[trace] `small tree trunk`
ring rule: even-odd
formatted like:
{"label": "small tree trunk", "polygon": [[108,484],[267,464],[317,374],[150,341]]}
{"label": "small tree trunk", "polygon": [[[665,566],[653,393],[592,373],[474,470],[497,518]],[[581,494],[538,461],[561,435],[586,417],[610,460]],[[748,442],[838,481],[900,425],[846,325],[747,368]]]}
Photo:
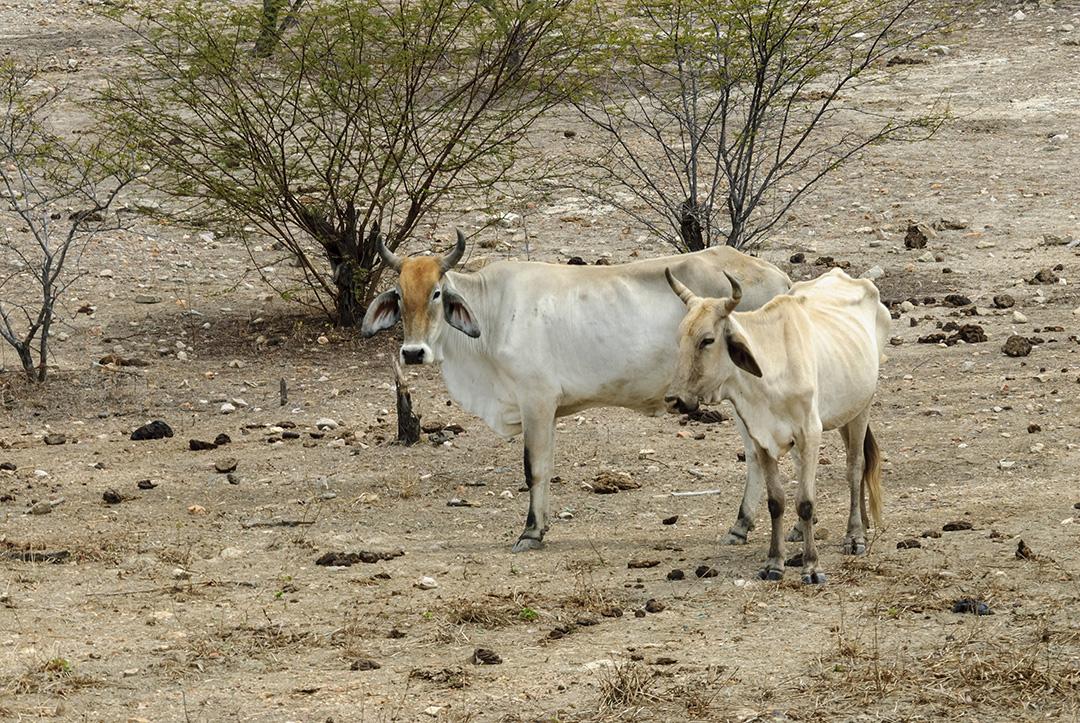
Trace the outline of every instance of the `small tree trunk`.
{"label": "small tree trunk", "polygon": [[411,395],[403,375],[400,363],[395,354],[393,362],[395,381],[398,426],[397,441],[407,447],[419,442],[421,430],[419,417],[413,413],[412,408]]}
{"label": "small tree trunk", "polygon": [[260,27],[260,33],[256,41],[254,51],[257,57],[268,57],[272,54],[279,36],[278,17],[285,0],[263,0],[263,6]]}
{"label": "small tree trunk", "polygon": [[29,381],[35,381],[35,366],[30,347],[28,344],[21,342],[14,347],[19,357],[23,369]]}
{"label": "small tree trunk", "polygon": [[700,220],[700,207],[689,198],[680,205],[679,211],[680,215],[679,222],[680,234],[685,250],[693,252],[704,249],[705,247]]}
{"label": "small tree trunk", "polygon": [[336,318],[335,323],[340,327],[354,327],[360,324],[363,317],[361,299],[364,290],[356,283],[357,275],[351,272],[351,264],[345,263],[336,270],[334,279],[336,290],[334,301]]}

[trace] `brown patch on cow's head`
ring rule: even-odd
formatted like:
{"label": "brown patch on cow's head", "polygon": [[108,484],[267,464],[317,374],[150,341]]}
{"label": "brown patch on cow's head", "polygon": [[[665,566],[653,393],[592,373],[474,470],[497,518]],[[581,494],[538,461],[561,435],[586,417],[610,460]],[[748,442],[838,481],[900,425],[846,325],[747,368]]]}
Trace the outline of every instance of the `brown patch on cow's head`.
{"label": "brown patch on cow's head", "polygon": [[418,343],[426,340],[433,321],[437,320],[433,302],[439,300],[433,298],[444,273],[440,265],[440,259],[436,257],[413,257],[402,260],[398,286],[401,295],[404,335],[406,346],[412,342]]}

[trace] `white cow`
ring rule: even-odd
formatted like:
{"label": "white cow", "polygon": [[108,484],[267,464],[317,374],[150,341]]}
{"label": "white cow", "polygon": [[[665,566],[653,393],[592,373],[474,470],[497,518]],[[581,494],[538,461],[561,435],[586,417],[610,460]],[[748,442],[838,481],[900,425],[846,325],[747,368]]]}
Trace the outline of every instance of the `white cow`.
{"label": "white cow", "polygon": [[673,411],[690,412],[701,404],[730,400],[749,437],[747,498],[764,480],[773,527],[768,562],[759,577],[769,580],[781,579],[784,567],[782,524],[784,493],[777,466],[778,458],[792,449],[798,480],[796,504],[803,540],[803,583],[824,583],[825,575],[817,570],[817,553],[813,534],[816,472],[822,430],[839,429],[846,444],[850,507],[844,550],[853,553],[864,552],[866,519],[862,511],[863,487],[869,493],[870,511],[876,525],[881,523],[880,452],[867,423],[891,319],[872,281],[853,280],[838,268],[816,279],[792,285],[789,295],[776,297],[756,311],[737,312],[742,296],[739,284],[731,277],[732,294],[725,298],[701,298],[678,280],[679,270],[672,268],[666,272],[669,284],[688,309],[679,329],[677,370],[666,400]]}
{"label": "white cow", "polygon": [[690,254],[609,266],[577,266],[532,262],[496,262],[471,275],[450,271],[465,252],[465,239],[459,230],[456,247],[445,257],[426,256],[399,258],[378,242],[382,261],[399,272],[397,287],[377,296],[365,314],[361,332],[367,337],[403,319],[404,343],[399,353],[406,364],[441,362],[444,380],[452,398],[504,437],[524,433],[524,474],[531,495],[525,529],[512,549],[522,551],[539,547],[548,526],[548,486],[554,470],[554,431],[556,418],[596,406],[619,406],[656,414],[665,410],[664,396],[675,367],[672,351],[683,309],[669,291],[663,270],[670,267],[701,293],[719,296],[732,293],[724,271],[735,273],[748,285],[742,308],[755,308],[788,289],[791,281],[773,265],[724,246]]}

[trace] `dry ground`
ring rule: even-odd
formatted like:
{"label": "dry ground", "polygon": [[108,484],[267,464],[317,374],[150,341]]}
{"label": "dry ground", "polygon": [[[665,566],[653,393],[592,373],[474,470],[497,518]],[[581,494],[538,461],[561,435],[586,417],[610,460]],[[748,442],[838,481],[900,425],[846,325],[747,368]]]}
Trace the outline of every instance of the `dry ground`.
{"label": "dry ground", "polygon": [[[765,556],[764,518],[745,547],[719,547],[741,492],[743,471],[731,422],[690,427],[706,438],[679,437],[677,418],[647,418],[619,410],[594,410],[559,424],[554,510],[573,514],[550,530],[546,550],[516,557],[508,552],[524,518],[519,441],[502,441],[449,401],[436,369],[424,369],[413,381],[423,418],[465,427],[449,446],[393,447],[387,365],[394,339],[358,340],[264,297],[237,246],[149,223],[102,241],[87,258],[90,275],[68,307],[92,302],[95,315],[66,317],[53,381],[44,389],[27,389],[12,372],[1,376],[0,460],[18,466],[0,479],[0,661],[0,719],[385,721],[850,719],[1003,721],[1077,718],[1080,707],[1080,484],[1079,258],[1075,250],[1044,243],[1044,236],[1076,236],[1080,204],[1080,48],[1060,25],[1080,25],[1080,8],[1060,3],[1011,22],[1012,7],[989,13],[922,65],[885,69],[854,98],[868,109],[904,109],[947,98],[957,119],[928,143],[876,148],[821,189],[761,254],[800,279],[824,268],[786,262],[796,250],[850,261],[855,272],[881,264],[884,298],[937,298],[900,316],[892,332],[902,340],[883,371],[873,422],[886,456],[887,520],[866,557],[850,560],[838,552],[846,505],[841,447],[830,434],[818,484],[828,587],[749,581]],[[0,4],[2,49],[51,61],[54,80],[89,89],[117,64],[118,33],[81,3]],[[556,197],[524,212],[533,258],[657,255],[667,250],[610,213],[564,210],[576,202]],[[928,224],[943,218],[967,222],[929,239],[945,261],[923,262],[902,244],[908,218]],[[946,321],[982,323],[990,341],[949,347],[914,342]],[[314,565],[326,551],[397,551],[403,556],[341,568]],[[581,486],[604,471],[626,472],[642,487],[600,497]],[[1025,360],[1002,355],[1001,344],[1011,332],[1045,338]],[[129,442],[130,430],[157,417],[170,422],[175,438]],[[560,120],[535,134],[556,153],[562,144],[591,142],[588,128],[565,140]],[[109,352],[145,357],[150,367],[116,370],[92,363]],[[972,320],[939,303],[950,292],[966,294],[983,312]],[[234,441],[213,452],[188,452],[188,438],[210,439],[223,431]],[[993,294],[1012,293],[1027,323],[990,308]],[[951,612],[961,596],[985,601],[995,614],[981,617]],[[522,234],[504,230],[495,253],[524,257]],[[1033,287],[1023,280],[1058,263],[1063,284]],[[71,553],[59,565],[18,559],[26,549]],[[500,654],[501,665],[475,666],[469,660],[478,646]],[[234,485],[212,467],[225,456],[239,460]],[[339,419],[343,426],[313,440],[318,417]],[[299,520],[296,527],[245,527],[246,520]],[[24,515],[35,502],[60,499],[51,515]],[[720,496],[672,498],[670,491],[716,488]],[[921,538],[955,520],[973,529]],[[221,401],[240,397],[248,406],[222,416]],[[280,440],[279,422],[294,422],[300,438]],[[44,446],[48,431],[64,432],[66,445]],[[115,506],[101,500],[110,487],[128,499]],[[137,293],[157,295],[162,304],[135,305]],[[719,575],[699,580],[693,570],[711,564]],[[1021,537],[1038,558],[1015,557]],[[414,587],[421,575],[436,578],[435,590]],[[635,616],[651,598],[666,609]],[[922,547],[897,550],[897,541],[915,537]],[[290,387],[287,406],[278,403],[281,378]],[[467,498],[474,507],[447,507],[451,497]]]}

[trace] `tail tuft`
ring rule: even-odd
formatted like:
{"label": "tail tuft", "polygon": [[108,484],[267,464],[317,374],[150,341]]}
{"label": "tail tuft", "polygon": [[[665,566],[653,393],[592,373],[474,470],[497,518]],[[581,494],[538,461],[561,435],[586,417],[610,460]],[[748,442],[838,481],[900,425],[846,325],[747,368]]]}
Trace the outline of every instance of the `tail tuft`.
{"label": "tail tuft", "polygon": [[875,527],[880,527],[882,511],[881,466],[881,458],[879,448],[869,426],[867,426],[863,444],[864,460],[864,468],[862,480],[864,489],[868,491],[870,514]]}

